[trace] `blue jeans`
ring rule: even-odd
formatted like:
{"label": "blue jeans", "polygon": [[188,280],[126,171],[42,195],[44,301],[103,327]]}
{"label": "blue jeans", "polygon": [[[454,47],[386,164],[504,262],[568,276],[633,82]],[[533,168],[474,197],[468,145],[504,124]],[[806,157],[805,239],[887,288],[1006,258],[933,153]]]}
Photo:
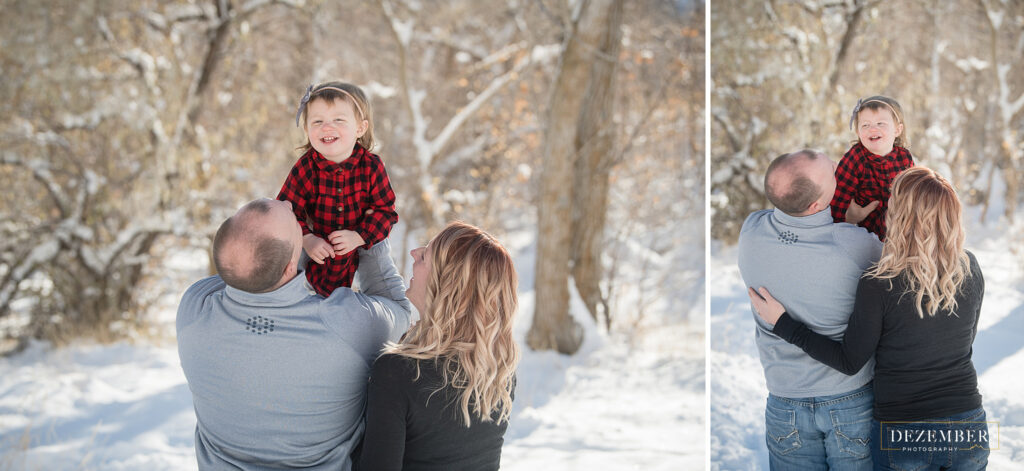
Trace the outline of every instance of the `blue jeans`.
{"label": "blue jeans", "polygon": [[876,470],[892,471],[915,470],[944,470],[977,471],[986,469],[991,446],[988,442],[988,430],[984,408],[978,408],[960,414],[911,422],[880,422],[873,420],[872,431],[872,453]]}
{"label": "blue jeans", "polygon": [[866,471],[872,468],[870,440],[873,405],[873,389],[869,384],[856,390],[838,395],[801,398],[787,398],[769,394],[766,407],[766,437],[770,466],[773,471],[801,470]]}

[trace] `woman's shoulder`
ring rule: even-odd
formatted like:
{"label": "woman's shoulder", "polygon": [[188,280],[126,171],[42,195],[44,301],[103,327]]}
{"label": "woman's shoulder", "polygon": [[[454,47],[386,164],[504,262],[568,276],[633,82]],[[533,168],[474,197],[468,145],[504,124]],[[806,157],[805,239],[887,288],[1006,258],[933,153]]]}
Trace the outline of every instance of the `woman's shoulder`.
{"label": "woman's shoulder", "polygon": [[416,360],[396,353],[382,353],[375,361],[373,365],[373,370],[392,370],[409,367],[415,364]]}
{"label": "woman's shoulder", "polygon": [[390,353],[385,353],[378,357],[374,362],[371,368],[370,375],[370,381],[379,385],[388,385],[392,387],[399,384],[408,383],[415,373],[414,364],[415,360],[399,355]]}
{"label": "woman's shoulder", "polygon": [[433,392],[443,388],[444,378],[440,371],[441,365],[433,359],[417,359],[394,353],[385,353],[376,360],[371,370],[371,381],[387,387],[404,390],[412,394],[419,394],[415,391],[422,391]]}
{"label": "woman's shoulder", "polygon": [[859,281],[858,291],[865,291],[882,293],[896,290],[898,292],[901,288],[903,279],[902,275],[890,277],[882,277],[876,276],[872,273],[877,267],[877,262],[872,265],[862,275]]}
{"label": "woman's shoulder", "polygon": [[984,281],[983,274],[979,263],[975,255],[969,250],[965,250],[968,258],[968,266],[969,274],[970,278],[974,280],[975,283],[980,283],[983,287]]}
{"label": "woman's shoulder", "polygon": [[387,352],[379,356],[375,361],[371,371],[375,372],[388,373],[403,376],[415,376],[419,371],[419,375],[428,374],[432,374],[437,371],[436,361],[428,359],[417,359],[397,353]]}

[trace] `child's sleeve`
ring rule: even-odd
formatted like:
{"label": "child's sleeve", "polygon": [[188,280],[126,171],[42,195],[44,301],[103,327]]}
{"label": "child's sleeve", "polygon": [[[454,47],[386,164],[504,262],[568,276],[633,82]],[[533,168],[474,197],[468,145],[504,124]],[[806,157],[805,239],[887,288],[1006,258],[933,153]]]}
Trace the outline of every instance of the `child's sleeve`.
{"label": "child's sleeve", "polygon": [[849,208],[851,200],[853,200],[859,180],[856,159],[851,155],[852,149],[843,156],[836,168],[835,174],[836,182],[836,189],[830,204],[831,212],[835,223],[845,222],[847,209]]}
{"label": "child's sleeve", "polygon": [[392,189],[387,173],[383,164],[378,162],[371,175],[372,183],[369,193],[370,203],[356,231],[366,243],[363,247],[367,249],[387,238],[393,226],[398,220],[398,215],[395,209],[395,195]]}
{"label": "child's sleeve", "polygon": [[308,203],[315,201],[315,195],[312,180],[312,169],[307,166],[302,164],[307,161],[301,158],[292,168],[283,185],[276,199],[291,202],[293,211],[304,235],[312,233],[312,229],[308,227],[306,207]]}

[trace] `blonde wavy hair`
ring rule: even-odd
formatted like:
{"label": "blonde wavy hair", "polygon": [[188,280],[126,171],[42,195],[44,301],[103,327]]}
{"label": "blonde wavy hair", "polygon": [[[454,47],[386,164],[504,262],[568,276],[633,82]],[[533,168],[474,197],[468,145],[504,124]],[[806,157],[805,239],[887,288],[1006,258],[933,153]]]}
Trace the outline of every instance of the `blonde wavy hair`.
{"label": "blonde wavy hair", "polygon": [[420,360],[434,360],[443,374],[445,384],[460,390],[459,401],[463,422],[468,428],[472,415],[484,422],[491,422],[493,413],[497,412],[497,424],[510,418],[515,370],[521,355],[513,338],[512,325],[517,306],[517,276],[510,254],[496,239],[479,228],[460,222],[452,222],[428,244],[427,254],[432,264],[426,286],[425,309],[419,322],[412,327],[400,343],[390,345],[385,352]]}
{"label": "blonde wavy hair", "polygon": [[864,276],[891,280],[902,275],[907,280],[907,294],[915,295],[916,312],[923,318],[925,313],[932,317],[941,309],[954,313],[957,306],[956,295],[963,281],[970,276],[969,259],[964,249],[965,233],[962,222],[962,206],[951,183],[930,169],[916,166],[902,172],[893,182],[886,219],[887,236],[879,263]]}

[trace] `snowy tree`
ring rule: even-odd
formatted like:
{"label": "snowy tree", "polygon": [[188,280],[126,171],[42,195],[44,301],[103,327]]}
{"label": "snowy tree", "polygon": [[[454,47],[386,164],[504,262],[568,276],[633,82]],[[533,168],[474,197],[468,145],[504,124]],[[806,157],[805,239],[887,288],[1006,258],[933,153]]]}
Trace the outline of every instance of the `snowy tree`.
{"label": "snowy tree", "polygon": [[[201,114],[213,100],[213,80],[229,55],[228,39],[246,19],[273,7],[295,8],[291,1],[248,2],[242,5],[222,1],[131,10],[126,4],[74,5],[57,2],[20,5],[20,14],[5,19],[5,28],[21,39],[3,66],[12,79],[4,84],[5,106],[3,176],[14,192],[4,203],[5,241],[2,252],[3,274],[0,284],[0,316],[10,314],[12,304],[19,299],[30,301],[29,316],[3,334],[17,338],[42,337],[60,341],[85,334],[107,341],[118,336],[118,326],[135,325],[139,308],[137,286],[154,261],[152,251],[162,236],[209,231],[209,224],[191,224],[209,217],[211,196],[227,187],[225,180],[211,178],[204,165],[212,141],[204,135]],[[74,48],[50,48],[54,41]]]}
{"label": "snowy tree", "polygon": [[[547,158],[542,149],[552,85],[574,9],[587,2],[503,0],[410,1],[334,2],[322,0],[240,0],[68,2],[45,0],[37,2],[5,2],[0,24],[2,83],[0,87],[0,138],[4,142],[0,171],[3,242],[0,246],[0,335],[59,339],[82,335],[111,339],[145,322],[146,302],[185,289],[152,282],[165,271],[165,257],[180,249],[208,251],[214,229],[241,204],[256,197],[275,197],[306,136],[293,122],[298,99],[309,84],[338,79],[364,87],[374,107],[376,141],[399,201],[394,258],[405,268],[412,244],[422,244],[448,220],[464,219],[502,238],[536,230],[537,190]],[[603,251],[573,249],[565,239],[561,251],[592,254],[590,274],[596,274],[599,296],[588,295],[588,304],[602,306],[607,319],[619,308],[623,319],[645,311],[626,301],[617,277],[638,262],[650,273],[651,294],[698,282],[687,270],[680,276],[667,267],[690,244],[703,244],[675,226],[702,216],[703,90],[703,17],[670,0],[624,1],[618,52],[609,49],[602,62],[615,76],[610,106],[580,131],[586,140],[613,146],[613,158],[602,163],[593,177],[608,179],[607,215],[642,229],[636,234],[611,224],[589,242]],[[149,293],[153,286],[175,292]],[[644,188],[630,190],[639,179]]]}
{"label": "snowy tree", "polygon": [[[839,1],[759,2],[756,9],[740,8],[740,2],[725,1],[711,12],[714,29],[712,63],[711,157],[712,237],[733,241],[746,214],[768,206],[761,187],[765,167],[777,155],[807,147],[819,149],[837,161],[856,138],[848,123],[857,99],[880,94],[895,98],[903,107],[911,150],[918,164],[933,167],[951,179],[969,203],[985,203],[1002,187],[1008,217],[1015,211],[1021,177],[1014,155],[1020,155],[1020,141],[1016,136],[1022,125],[1020,112],[1021,80],[1012,70],[1020,67],[1021,2],[966,0],[954,2],[919,0],[898,3],[857,0]],[[1001,179],[1006,185],[992,185]]]}

